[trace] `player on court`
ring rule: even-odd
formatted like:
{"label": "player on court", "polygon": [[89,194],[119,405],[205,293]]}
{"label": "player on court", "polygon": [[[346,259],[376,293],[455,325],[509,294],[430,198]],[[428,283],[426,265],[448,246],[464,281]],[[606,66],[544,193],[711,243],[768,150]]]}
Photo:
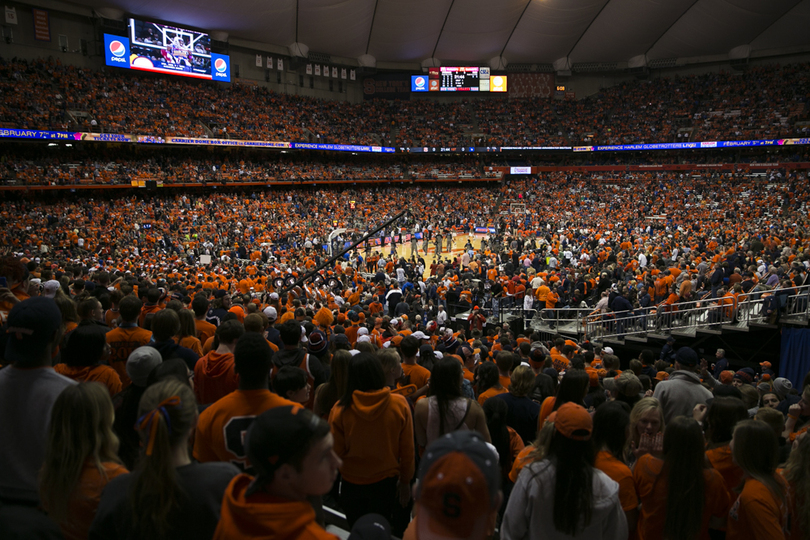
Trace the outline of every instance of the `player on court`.
{"label": "player on court", "polygon": [[170,45],[170,54],[176,64],[184,63],[188,67],[192,67],[189,58],[189,50],[186,46],[181,36],[177,35]]}

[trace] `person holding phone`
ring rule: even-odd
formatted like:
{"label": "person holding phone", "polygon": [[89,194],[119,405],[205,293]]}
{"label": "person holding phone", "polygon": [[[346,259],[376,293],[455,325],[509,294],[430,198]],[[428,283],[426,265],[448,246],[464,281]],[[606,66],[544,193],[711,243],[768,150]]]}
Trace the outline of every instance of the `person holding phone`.
{"label": "person holding phone", "polygon": [[791,442],[795,441],[798,436],[807,431],[810,426],[810,385],[806,385],[802,393],[802,396],[799,402],[794,404],[789,407],[784,429],[782,436]]}

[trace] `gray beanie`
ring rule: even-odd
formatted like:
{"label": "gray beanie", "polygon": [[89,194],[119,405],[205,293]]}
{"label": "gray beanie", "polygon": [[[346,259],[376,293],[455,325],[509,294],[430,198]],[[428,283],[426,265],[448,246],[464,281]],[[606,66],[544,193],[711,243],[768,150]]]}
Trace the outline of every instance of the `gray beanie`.
{"label": "gray beanie", "polygon": [[792,384],[788,379],[781,377],[774,379],[773,387],[774,391],[780,398],[780,399],[784,399],[790,392],[792,388]]}

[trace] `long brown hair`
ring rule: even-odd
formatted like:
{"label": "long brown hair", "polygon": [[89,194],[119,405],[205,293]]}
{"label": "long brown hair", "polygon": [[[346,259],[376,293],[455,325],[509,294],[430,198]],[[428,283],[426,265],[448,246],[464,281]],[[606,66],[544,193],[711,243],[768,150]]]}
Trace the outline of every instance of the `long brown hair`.
{"label": "long brown hair", "polygon": [[705,498],[705,481],[704,474],[705,462],[704,439],[700,426],[693,418],[677,417],[665,428],[663,444],[664,466],[656,482],[664,478],[667,482],[667,506],[663,534],[663,538],[672,540],[679,539],[693,539],[699,536],[702,524]]}
{"label": "long brown hair", "polygon": [[40,473],[40,496],[44,507],[55,521],[60,522],[67,518],[69,501],[78,484],[83,469],[88,462],[96,467],[102,476],[106,477],[104,462],[122,463],[117,456],[119,442],[112,430],[113,418],[113,405],[106,387],[99,382],[85,382],[67,388],[61,392],[53,406],[44,463]]}
{"label": "long brown hair", "polygon": [[734,430],[732,455],[734,462],[742,468],[747,475],[765,485],[776,499],[781,503],[785,503],[785,496],[783,487],[777,479],[775,475],[779,457],[778,439],[772,428],[764,422],[757,420],[746,420],[738,423]]}
{"label": "long brown hair", "polygon": [[332,358],[330,380],[319,386],[316,392],[316,401],[319,407],[314,411],[321,416],[328,415],[334,405],[345,392],[348,374],[348,364],[352,356],[347,350],[336,350]]}
{"label": "long brown hair", "polygon": [[193,311],[186,309],[182,309],[177,313],[180,321],[180,329],[179,334],[181,338],[190,337],[197,337],[197,330]]}
{"label": "long brown hair", "polygon": [[142,444],[142,454],[137,469],[137,476],[132,486],[131,501],[135,538],[166,538],[169,533],[169,516],[178,508],[181,491],[172,457],[173,449],[179,446],[187,446],[190,433],[197,421],[197,405],[193,392],[188,385],[172,378],[157,383],[147,389],[141,398],[136,426],[139,430]]}
{"label": "long brown hair", "polygon": [[810,514],[810,473],[807,466],[810,461],[810,436],[804,435],[799,438],[797,445],[791,452],[785,468],[784,477],[790,484],[796,504],[796,514],[793,519],[793,528],[798,527],[803,533],[803,539],[810,539],[810,522],[808,518]]}

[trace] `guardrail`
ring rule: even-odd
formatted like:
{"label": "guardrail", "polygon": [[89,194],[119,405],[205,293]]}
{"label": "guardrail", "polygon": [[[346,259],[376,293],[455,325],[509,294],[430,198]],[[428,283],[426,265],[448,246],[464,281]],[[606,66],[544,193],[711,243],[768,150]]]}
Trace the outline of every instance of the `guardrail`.
{"label": "guardrail", "polygon": [[[583,318],[584,336],[593,339],[615,338],[652,333],[668,334],[675,330],[683,330],[718,327],[735,324],[742,329],[753,323],[774,324],[790,319],[796,322],[807,322],[810,318],[810,285],[783,289],[763,290],[754,289],[747,294],[740,295],[743,299],[725,297],[711,299],[707,297],[696,301],[657,306],[630,311],[602,313],[592,313]],[[776,297],[775,305],[771,297]]]}

